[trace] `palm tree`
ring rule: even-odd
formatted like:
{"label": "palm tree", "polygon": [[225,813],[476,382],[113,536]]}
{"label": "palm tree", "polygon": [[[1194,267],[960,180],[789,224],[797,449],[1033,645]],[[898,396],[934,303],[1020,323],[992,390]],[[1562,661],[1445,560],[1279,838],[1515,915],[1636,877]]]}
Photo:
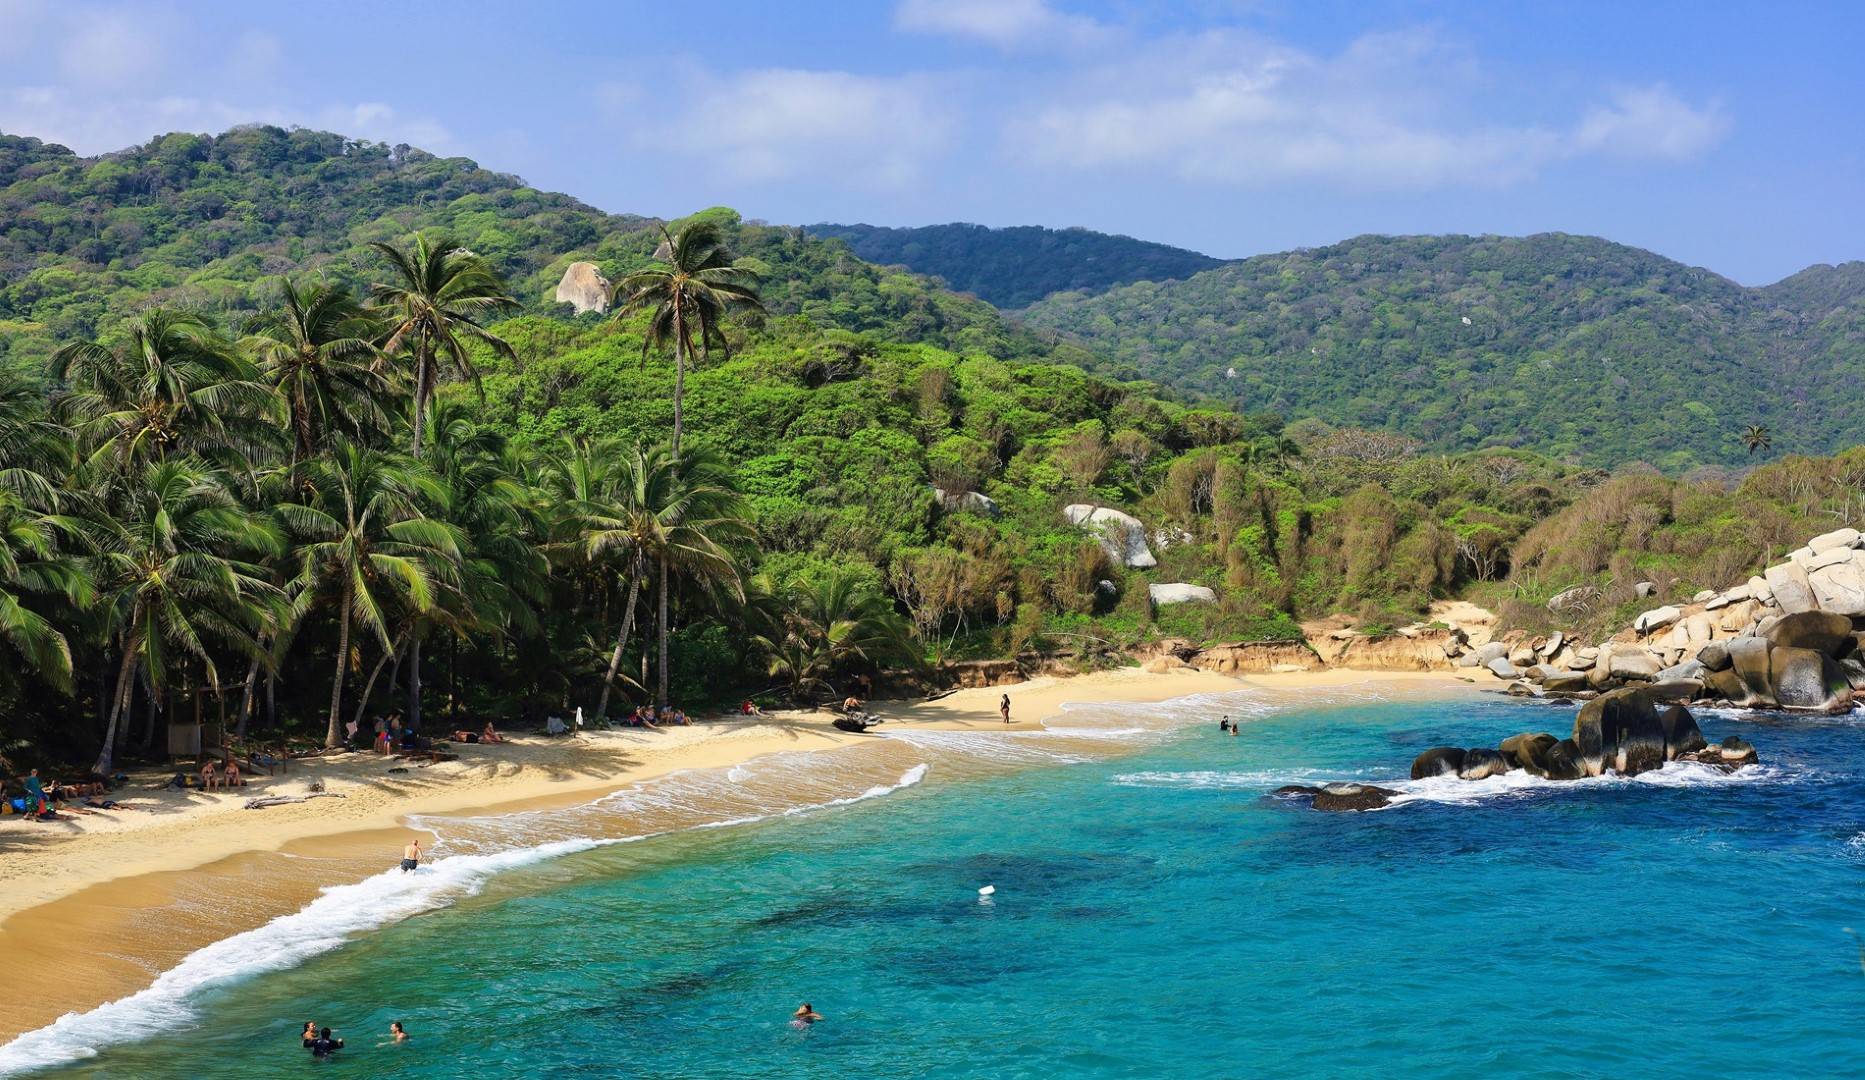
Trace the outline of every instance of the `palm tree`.
{"label": "palm tree", "polygon": [[591,565],[616,565],[629,582],[621,629],[610,659],[596,718],[603,720],[622,654],[632,631],[640,588],[651,566],[660,572],[656,706],[664,710],[668,703],[668,584],[672,575],[691,578],[709,590],[743,595],[736,563],[726,544],[751,536],[747,507],[730,485],[730,474],[715,454],[703,449],[676,460],[670,448],[621,448],[612,443],[571,443],[548,476],[559,507],[553,551]]}
{"label": "palm tree", "polygon": [[265,580],[262,569],[239,556],[277,553],[282,545],[268,521],[242,508],[219,476],[190,458],[152,462],[125,480],[91,524],[99,599],[108,616],[108,636],[122,654],[96,772],[109,775],[119,722],[126,713],[139,672],[156,696],[167,684],[172,663],[192,656],[213,685],[219,681],[210,639],[217,639],[253,656],[261,653],[256,637],[276,615],[277,590]]}
{"label": "palm tree", "polygon": [[[384,348],[391,353],[406,348],[413,359],[412,384],[413,421],[412,452],[419,460],[427,406],[437,386],[443,362],[461,376],[478,380],[466,348],[466,341],[479,341],[506,358],[517,358],[510,344],[481,324],[482,318],[519,309],[499,274],[483,259],[469,251],[448,234],[416,234],[413,248],[406,251],[382,242],[371,244],[389,259],[397,280],[372,286],[371,296],[387,312],[389,323]],[[417,632],[410,645],[410,724],[418,731],[421,723],[421,639]]]}
{"label": "palm tree", "polygon": [[[474,631],[502,637],[509,632],[532,633],[542,628],[537,615],[546,597],[549,565],[537,542],[544,535],[544,520],[524,475],[523,463],[498,432],[475,422],[473,410],[461,401],[442,402],[429,415],[427,462],[446,491],[445,502],[430,512],[451,524],[462,538],[457,576],[449,579],[438,604],[440,618],[454,633],[450,647]],[[457,686],[450,686],[455,703],[459,700]]]}
{"label": "palm tree", "polygon": [[447,234],[416,234],[413,247],[405,251],[387,243],[371,242],[390,262],[396,280],[371,286],[371,296],[388,320],[384,347],[389,353],[407,349],[412,361],[413,454],[419,458],[427,406],[433,395],[444,363],[462,378],[478,379],[465,345],[476,340],[506,358],[517,358],[509,343],[482,325],[483,318],[519,309],[499,274],[483,259],[469,251]]}
{"label": "palm tree", "polygon": [[718,224],[703,222],[690,225],[675,236],[662,227],[663,242],[654,255],[662,264],[627,275],[616,284],[617,319],[651,312],[643,347],[643,358],[654,348],[673,346],[676,368],[671,448],[674,458],[679,458],[683,430],[682,411],[685,369],[695,356],[695,344],[702,356],[715,344],[729,355],[729,345],[723,333],[723,317],[733,309],[765,312],[756,288],[763,278],[751,267],[735,261]]}
{"label": "palm tree", "polygon": [[381,354],[375,343],[382,329],[350,292],[318,281],[302,285],[286,279],[281,286],[278,306],[254,318],[248,325],[248,345],[258,358],[264,378],[283,399],[293,439],[292,461],[303,461],[339,429],[357,438],[367,429],[387,427],[387,416],[382,404],[392,387],[380,368]]}
{"label": "palm tree", "polygon": [[828,677],[849,662],[872,663],[919,660],[909,623],[900,616],[885,596],[867,586],[856,573],[839,568],[820,580],[799,579],[776,593],[780,613],[775,636],[760,636],[754,640],[769,654],[769,674],[789,680],[792,698],[800,698],[813,686],[829,686]]}
{"label": "palm tree", "polygon": [[54,373],[72,386],[59,398],[59,409],[70,417],[81,447],[92,463],[113,462],[118,469],[133,472],[141,464],[187,453],[229,460],[262,455],[272,441],[278,399],[256,370],[203,316],[157,308],[132,321],[127,340],[113,348],[96,341],[63,346],[54,356]]}
{"label": "palm tree", "polygon": [[333,590],[339,638],[325,745],[338,746],[343,736],[340,718],[344,677],[350,663],[350,635],[353,626],[376,636],[385,650],[390,649],[387,605],[402,601],[419,614],[433,607],[435,564],[459,558],[455,530],[422,516],[418,504],[421,498],[442,499],[441,485],[412,461],[341,440],[328,454],[302,465],[306,489],[315,493],[314,501],[277,507],[279,518],[303,541],[297,552],[300,569],[292,584],[294,614],[300,617]]}
{"label": "palm tree", "polygon": [[[0,638],[26,663],[26,668],[61,690],[72,689],[72,658],[67,636],[51,621],[29,606],[32,594],[60,595],[75,604],[84,605],[90,601],[90,582],[81,565],[57,549],[57,521],[28,507],[18,493],[0,488]],[[0,665],[0,679],[12,673],[12,665]]]}
{"label": "palm tree", "polygon": [[1758,450],[1770,449],[1772,445],[1772,435],[1765,426],[1755,425],[1749,425],[1739,437],[1739,441],[1746,446],[1751,457]]}

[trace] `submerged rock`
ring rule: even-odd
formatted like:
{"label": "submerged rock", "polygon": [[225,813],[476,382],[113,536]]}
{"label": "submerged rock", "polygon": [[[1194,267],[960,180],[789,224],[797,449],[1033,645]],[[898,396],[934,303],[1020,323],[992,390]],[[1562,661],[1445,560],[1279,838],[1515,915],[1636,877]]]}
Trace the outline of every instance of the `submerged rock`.
{"label": "submerged rock", "polygon": [[1361,811],[1386,807],[1398,793],[1374,786],[1350,783],[1324,785],[1313,798],[1313,809],[1327,811]]}

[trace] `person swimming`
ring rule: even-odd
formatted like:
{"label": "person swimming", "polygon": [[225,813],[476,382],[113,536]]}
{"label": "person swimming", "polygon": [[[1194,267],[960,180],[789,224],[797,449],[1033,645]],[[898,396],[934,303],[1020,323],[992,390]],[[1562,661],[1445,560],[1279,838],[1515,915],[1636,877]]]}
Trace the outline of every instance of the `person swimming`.
{"label": "person swimming", "polygon": [[315,1021],[307,1021],[301,1034],[301,1041],[303,1048],[310,1050],[318,1035],[317,1027]]}
{"label": "person swimming", "polygon": [[328,1057],[336,1051],[344,1047],[344,1041],[340,1039],[332,1039],[332,1029],[327,1027],[322,1029],[318,1038],[311,1040],[308,1046],[314,1058],[322,1058]]}
{"label": "person swimming", "polygon": [[1219,728],[1221,733],[1226,732],[1230,729],[1230,723],[1227,717],[1220,720]]}
{"label": "person swimming", "polygon": [[408,1040],[408,1036],[401,1021],[395,1021],[391,1023],[389,1035],[393,1042],[400,1043]]}
{"label": "person swimming", "polygon": [[820,1014],[815,1012],[809,1002],[803,1002],[793,1014],[789,1024],[794,1028],[803,1029],[825,1018]]}

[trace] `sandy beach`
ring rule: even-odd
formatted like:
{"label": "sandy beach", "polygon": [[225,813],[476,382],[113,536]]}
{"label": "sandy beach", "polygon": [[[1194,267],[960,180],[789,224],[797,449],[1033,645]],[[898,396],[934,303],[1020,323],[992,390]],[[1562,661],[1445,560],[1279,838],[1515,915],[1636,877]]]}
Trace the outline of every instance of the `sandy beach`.
{"label": "sandy beach", "polygon": [[[427,764],[354,753],[294,762],[289,775],[251,777],[239,794],[158,791],[159,775],[141,777],[113,796],[140,809],[93,813],[50,824],[0,817],[0,981],[43,988],[0,1013],[0,1043],[70,1011],[89,1009],[140,988],[194,950],[297,910],[328,886],[362,880],[391,865],[408,839],[424,838],[404,824],[410,815],[479,815],[579,805],[631,784],[685,770],[723,768],[778,752],[835,747],[868,737],[833,730],[827,713],[784,713],[759,722],[719,718],[684,728],[592,732],[578,739],[526,736],[504,745],[459,747],[460,760]],[[998,696],[1008,693],[1018,727],[1035,727],[1070,703],[1151,702],[1255,686],[1296,689],[1378,682],[1456,688],[1469,682],[1449,673],[1371,673],[1340,670],[1235,678],[1194,670],[1155,674],[1131,668],[963,691],[934,701],[876,703],[894,730],[999,727]],[[251,811],[243,807],[255,795],[307,795],[316,781],[332,796]]]}

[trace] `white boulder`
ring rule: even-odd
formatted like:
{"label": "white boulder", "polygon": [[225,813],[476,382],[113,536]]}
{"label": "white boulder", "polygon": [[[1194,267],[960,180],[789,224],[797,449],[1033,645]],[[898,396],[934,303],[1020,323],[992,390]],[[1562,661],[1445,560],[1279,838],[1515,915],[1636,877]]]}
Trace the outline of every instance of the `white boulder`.
{"label": "white boulder", "polygon": [[[1849,616],[1865,616],[1865,566],[1856,558],[1827,565],[1808,573],[1809,583],[1821,610]],[[1840,549],[1854,555],[1860,554],[1847,549]]]}
{"label": "white boulder", "polygon": [[1791,614],[1817,609],[1817,601],[1812,591],[1806,570],[1797,562],[1790,562],[1767,568],[1765,574],[1767,584],[1772,591],[1775,602],[1783,612]]}
{"label": "white boulder", "polygon": [[1667,605],[1641,613],[1634,621],[1634,630],[1640,634],[1648,634],[1672,624],[1681,616],[1681,611],[1674,606]]}
{"label": "white boulder", "polygon": [[1144,569],[1157,566],[1157,561],[1147,545],[1145,526],[1137,518],[1115,509],[1084,504],[1071,504],[1063,509],[1064,517],[1072,524],[1086,528],[1098,534],[1101,545],[1108,556],[1129,568]]}
{"label": "white boulder", "polygon": [[588,262],[574,262],[567,268],[556,289],[555,298],[558,303],[571,303],[578,314],[594,311],[599,313],[607,310],[609,305],[611,284],[600,272],[596,264]]}
{"label": "white boulder", "polygon": [[1149,584],[1149,599],[1153,605],[1158,606],[1180,603],[1215,603],[1217,598],[1214,590],[1207,587],[1183,583]]}
{"label": "white boulder", "polygon": [[1806,545],[1813,552],[1818,554],[1837,549],[1848,549],[1861,547],[1862,535],[1859,530],[1847,527],[1815,537]]}

